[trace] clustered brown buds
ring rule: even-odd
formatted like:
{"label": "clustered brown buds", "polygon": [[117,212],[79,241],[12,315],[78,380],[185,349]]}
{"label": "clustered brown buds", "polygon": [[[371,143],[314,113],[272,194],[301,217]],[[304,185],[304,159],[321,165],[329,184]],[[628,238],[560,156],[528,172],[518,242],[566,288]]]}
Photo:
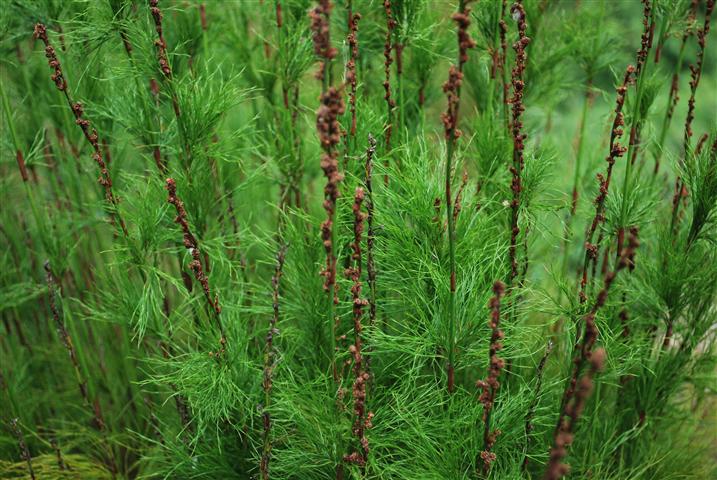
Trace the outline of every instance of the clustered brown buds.
{"label": "clustered brown buds", "polygon": [[[172,72],[167,51],[167,44],[163,34],[162,20],[163,16],[161,11],[158,6],[160,0],[149,0],[150,9],[157,34],[157,38],[154,43],[157,48],[157,54],[159,66],[165,81],[172,81]],[[179,118],[181,114],[178,97],[173,90],[171,95],[172,101],[172,106],[176,117]],[[159,169],[164,172],[164,167]],[[159,91],[157,87],[157,93]]]}
{"label": "clustered brown buds", "polygon": [[606,159],[607,165],[606,175],[598,174],[599,192],[594,202],[596,207],[594,216],[586,234],[584,263],[580,285],[580,302],[583,303],[588,300],[585,291],[587,286],[589,266],[591,262],[597,263],[598,251],[598,245],[592,243],[596,229],[605,219],[604,214],[605,204],[612,176],[613,167],[617,159],[623,156],[627,149],[618,142],[624,132],[624,116],[622,112],[626,98],[627,89],[636,70],[634,66],[628,65],[621,85],[616,89],[617,95],[614,119],[611,130],[609,146],[609,154]]}
{"label": "clustered brown buds", "polygon": [[487,379],[477,381],[476,386],[481,392],[479,400],[483,406],[484,435],[483,433],[484,447],[479,456],[483,462],[483,470],[486,474],[497,456],[491,451],[497,437],[502,432],[498,429],[491,431],[490,420],[496,394],[500,386],[499,379],[505,364],[504,360],[497,355],[503,347],[502,341],[504,334],[500,328],[501,300],[505,292],[505,285],[500,281],[496,281],[493,286],[494,295],[488,304],[491,310],[489,325],[492,331],[489,352],[489,366]]}
{"label": "clustered brown buds", "polygon": [[[711,18],[715,5],[715,0],[707,0],[705,12],[705,17],[703,26],[697,30],[698,50],[696,64],[690,65],[691,78],[690,83],[691,93],[688,102],[688,110],[686,118],[683,145],[685,158],[691,154],[691,138],[693,134],[691,126],[694,119],[695,101],[695,95],[700,81],[704,59],[704,55],[706,44],[706,39],[710,29]],[[675,196],[673,197],[672,216],[672,231],[676,232],[680,216],[680,198],[686,198],[688,192],[685,184],[681,177],[677,176],[675,184]]]}
{"label": "clustered brown buds", "polygon": [[349,100],[351,116],[351,120],[350,135],[356,136],[356,98],[357,88],[356,61],[359,55],[358,46],[358,23],[362,17],[359,13],[355,13],[351,16],[350,25],[350,32],[347,38],[350,52],[350,57],[346,66],[346,83],[350,85]]}
{"label": "clustered brown buds", "polygon": [[468,6],[471,0],[465,1],[463,10],[455,13],[451,17],[456,23],[458,27],[457,33],[458,37],[459,57],[459,70],[462,70],[463,65],[468,61],[468,49],[475,48],[476,44],[468,32],[468,28],[470,25],[470,9]]}
{"label": "clustered brown buds", "polygon": [[[674,112],[679,101],[679,72],[675,71],[672,76],[665,122],[666,127],[671,122]],[[699,4],[699,0],[691,0],[689,12],[687,20],[687,25],[682,36],[682,41],[680,51],[684,51],[687,42],[693,33],[693,25],[696,18],[697,11]],[[658,174],[660,166],[659,157],[656,160],[653,174]],[[656,63],[657,61],[657,51],[656,53]]]}
{"label": "clustered brown buds", "polygon": [[458,45],[458,66],[451,65],[447,81],[443,84],[442,88],[447,98],[447,107],[446,112],[442,113],[441,117],[444,127],[446,141],[452,142],[461,137],[461,132],[458,128],[458,122],[460,99],[460,93],[463,77],[463,67],[468,58],[468,49],[475,47],[475,43],[468,33],[468,28],[470,24],[470,14],[469,1],[463,2],[463,9],[453,14],[452,18],[456,23],[458,27],[457,31]]}
{"label": "clustered brown buds", "polygon": [[522,171],[524,167],[524,152],[526,135],[523,131],[522,115],[525,109],[523,104],[524,86],[523,77],[527,62],[526,48],[531,40],[526,34],[527,28],[526,13],[521,3],[517,2],[511,6],[511,15],[516,20],[518,28],[518,39],[513,45],[516,55],[515,65],[511,72],[511,82],[514,94],[510,100],[512,116],[510,124],[511,133],[513,138],[513,160],[510,170],[512,175],[511,186],[512,193],[511,210],[511,238],[509,250],[511,273],[510,278],[512,282],[518,275],[517,242],[520,231],[518,223],[520,200],[522,189]]}
{"label": "clustered brown buds", "polygon": [[155,26],[158,38],[156,39],[154,43],[157,48],[157,52],[160,69],[166,78],[171,79],[172,73],[167,54],[167,44],[164,38],[162,22],[163,15],[158,6],[160,0],[149,0],[150,10]]}
{"label": "clustered brown buds", "polygon": [[593,380],[596,374],[604,368],[604,364],[606,353],[604,349],[601,348],[592,353],[590,360],[590,366],[588,371],[581,379],[573,402],[565,407],[567,416],[555,436],[554,443],[550,453],[549,462],[544,476],[544,480],[558,480],[570,472],[570,465],[562,463],[563,458],[567,455],[569,446],[572,444],[574,438],[573,429],[583,410],[587,400],[591,394],[593,389]]}
{"label": "clustered brown buds", "polygon": [[311,23],[311,29],[313,32],[312,38],[314,47],[314,51],[317,56],[323,59],[316,76],[319,80],[323,80],[327,74],[328,62],[334,58],[338,53],[337,49],[331,46],[330,37],[330,15],[333,5],[330,0],[320,0],[317,6],[309,12]]}
{"label": "clustered brown buds", "polygon": [[366,299],[361,298],[361,274],[362,256],[361,243],[366,215],[361,210],[362,205],[365,198],[365,193],[363,187],[357,187],[355,191],[354,202],[352,209],[354,217],[354,239],[351,246],[353,265],[345,270],[345,276],[353,282],[351,290],[353,304],[354,336],[354,343],[348,347],[353,360],[354,379],[352,392],[354,417],[352,432],[360,445],[360,449],[344,456],[344,461],[364,467],[369,453],[369,442],[365,435],[365,430],[371,428],[373,413],[366,414],[366,388],[370,376],[364,366],[364,360],[362,350],[362,328],[363,309],[368,303]]}
{"label": "clustered brown buds", "polygon": [[[615,279],[618,272],[633,265],[636,251],[639,246],[638,229],[634,227],[629,230],[627,245],[622,248],[618,262],[614,270],[606,272],[603,286],[590,310],[584,317],[584,329],[581,341],[577,346],[571,377],[565,390],[553,442],[548,465],[544,476],[544,480],[556,480],[568,473],[570,467],[562,462],[573,439],[574,428],[592,391],[593,379],[596,373],[602,370],[606,356],[604,349],[592,350],[598,338],[598,332],[595,320],[597,313],[606,303],[609,291]],[[591,368],[583,374],[584,367],[589,364]]]}
{"label": "clustered brown buds", "polygon": [[498,74],[502,74],[505,62],[505,54],[507,51],[507,43],[506,41],[507,25],[503,18],[505,16],[506,4],[506,0],[502,0],[501,10],[501,14],[498,25],[499,31],[498,45],[488,47],[488,52],[491,58],[490,78],[495,79]]}
{"label": "clustered brown buds", "polygon": [[57,58],[55,50],[50,44],[47,34],[46,26],[41,23],[35,24],[34,33],[35,38],[42,40],[45,45],[45,55],[48,59],[48,64],[54,71],[51,77],[59,91],[65,91],[67,87],[63,74],[59,60]]}
{"label": "clustered brown buds", "polygon": [[700,80],[702,72],[706,43],[706,39],[710,29],[711,18],[715,5],[715,0],[707,0],[706,6],[705,17],[703,27],[698,29],[696,35],[699,48],[697,56],[696,64],[690,66],[691,78],[690,82],[691,94],[688,103],[688,110],[685,125],[685,152],[688,149],[690,140],[693,134],[691,126],[694,119],[695,101],[695,96]]}
{"label": "clustered brown buds", "polygon": [[264,356],[264,366],[262,386],[265,394],[265,404],[262,409],[263,433],[263,448],[260,463],[260,471],[262,480],[269,480],[269,467],[271,456],[272,445],[271,440],[271,416],[268,410],[268,405],[273,384],[273,372],[276,362],[275,358],[276,354],[273,344],[274,336],[279,333],[277,326],[280,315],[280,283],[282,278],[287,246],[283,242],[279,248],[276,258],[276,264],[272,281],[272,315],[266,337]]}
{"label": "clustered brown buds", "polygon": [[643,25],[643,32],[641,36],[641,48],[637,51],[636,70],[636,77],[639,77],[646,62],[650,48],[652,47],[654,32],[654,22],[652,19],[652,7],[649,0],[642,0],[643,6],[643,17],[642,21]]}
{"label": "clustered brown buds", "polygon": [[[336,261],[333,243],[333,223],[336,207],[336,202],[339,195],[339,183],[343,180],[343,176],[339,170],[336,147],[341,140],[341,127],[338,119],[345,111],[344,101],[339,90],[332,86],[326,92],[321,95],[321,103],[317,113],[317,129],[321,146],[323,150],[321,161],[321,167],[327,180],[324,190],[324,198],[323,206],[327,214],[327,218],[321,225],[321,235],[326,254],[326,265],[321,274],[325,277],[324,288],[327,292],[334,289],[336,278]],[[339,301],[334,291],[334,303]]]}
{"label": "clustered brown buds", "polygon": [[392,112],[396,105],[392,97],[390,83],[390,72],[393,59],[391,54],[392,46],[392,35],[398,23],[394,19],[390,0],[384,0],[383,4],[386,17],[387,25],[384,47],[384,68],[385,78],[383,84],[385,92],[384,98],[387,104],[387,122],[385,136],[385,140],[386,150],[390,149],[391,138],[393,125],[392,116]]}
{"label": "clustered brown buds", "polygon": [[45,24],[39,23],[35,25],[34,33],[35,37],[43,41],[45,45],[45,50],[49,66],[55,71],[51,77],[58,89],[63,92],[75,118],[75,122],[82,130],[85,138],[93,149],[93,158],[97,164],[100,170],[100,175],[98,181],[104,188],[106,200],[113,206],[115,210],[112,215],[112,221],[117,220],[125,236],[129,235],[124,221],[117,210],[117,207],[119,202],[112,189],[112,180],[108,169],[104,160],[98,134],[95,129],[90,127],[90,122],[84,116],[84,112],[82,104],[78,102],[72,102],[67,89],[67,84],[63,76],[61,66],[56,56],[55,51],[49,41]]}
{"label": "clustered brown buds", "polygon": [[[649,0],[642,0],[643,6],[643,32],[641,38],[641,46],[636,55],[636,66],[635,79],[639,78],[643,68],[648,58],[649,52],[652,47],[655,25],[654,19],[652,15],[652,7]],[[630,131],[629,142],[629,149],[632,153],[630,158],[628,159],[631,165],[635,163],[639,150],[642,125],[642,120],[638,117],[633,120]]]}
{"label": "clustered brown buds", "polygon": [[192,258],[189,264],[195,278],[202,287],[206,301],[210,309],[214,316],[221,335],[220,340],[220,348],[216,355],[218,356],[223,353],[226,345],[226,338],[220,315],[221,311],[218,294],[212,297],[207,276],[206,276],[201,259],[202,256],[196,239],[192,233],[189,225],[187,213],[183,202],[178,198],[176,188],[176,182],[171,178],[166,178],[166,188],[168,192],[168,202],[174,206],[177,214],[174,221],[181,227],[183,234],[183,243],[185,247],[189,252]]}
{"label": "clustered brown buds", "polygon": [[455,65],[450,66],[448,79],[443,85],[443,91],[446,95],[447,99],[447,111],[441,114],[441,119],[443,123],[446,140],[451,142],[461,137],[462,133],[457,127],[458,121],[458,112],[460,100],[460,89],[462,82],[463,74]]}

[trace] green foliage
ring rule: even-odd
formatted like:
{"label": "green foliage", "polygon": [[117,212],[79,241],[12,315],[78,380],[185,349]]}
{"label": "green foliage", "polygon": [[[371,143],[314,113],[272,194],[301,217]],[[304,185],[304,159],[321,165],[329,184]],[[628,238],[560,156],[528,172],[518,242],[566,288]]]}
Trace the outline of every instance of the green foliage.
{"label": "green foliage", "polygon": [[[570,478],[695,480],[717,476],[713,450],[717,379],[717,170],[714,96],[716,52],[710,35],[695,105],[694,134],[685,149],[684,122],[696,39],[683,33],[704,22],[704,8],[690,21],[688,0],[653,2],[654,40],[642,75],[628,85],[620,143],[631,151],[616,161],[603,208],[596,210],[614,116],[616,88],[640,45],[643,12],[639,2],[524,1],[528,37],[523,123],[516,132],[526,135],[516,223],[512,224],[514,134],[509,103],[518,19],[499,1],[471,2],[469,33],[476,42],[462,71],[458,125],[462,133],[453,146],[444,134],[445,80],[460,51],[453,14],[463,2],[392,1],[390,84],[394,108],[384,99],[386,19],[383,1],[334,2],[329,24],[334,56],[326,77],[348,103],[349,10],[359,13],[355,136],[351,131],[351,109],[337,117],[342,132],[334,153],[342,176],[330,236],[336,260],[336,302],[325,288],[325,171],[316,128],[321,90],[308,0],[266,0],[262,2],[159,1],[170,77],[163,75],[155,20],[146,1],[9,1],[0,10],[0,84],[3,106],[0,134],[0,421],[0,478],[30,478],[27,456],[36,478],[327,479],[542,479],[589,310],[619,261],[631,229],[640,237],[632,267],[620,270],[595,316],[597,343],[607,354],[603,372],[596,374],[563,462],[571,466]],[[81,102],[111,177],[117,208],[107,202],[96,158],[62,92],[55,89],[40,40],[28,41],[37,22],[45,22],[73,102]],[[480,387],[491,378],[491,350],[503,361],[489,418]],[[588,262],[584,302],[578,295],[586,257],[585,232],[596,217],[596,263]],[[500,339],[491,339],[494,282],[509,282],[500,308]],[[355,249],[354,191],[364,188],[359,249]],[[180,215],[168,201],[167,178],[173,179],[185,211]],[[669,118],[672,76],[679,75],[677,107]],[[511,278],[510,247],[514,227],[518,276]],[[367,443],[366,465],[349,459],[363,451],[361,430]],[[505,21],[507,58],[502,59],[501,20]],[[453,241],[449,241],[448,215],[455,220]],[[496,442],[485,445],[486,424]],[[351,276],[358,261],[360,289]],[[482,457],[496,456],[486,471]],[[394,55],[403,54],[400,76]],[[23,441],[8,421],[16,419]],[[391,122],[391,149],[384,139]]]}

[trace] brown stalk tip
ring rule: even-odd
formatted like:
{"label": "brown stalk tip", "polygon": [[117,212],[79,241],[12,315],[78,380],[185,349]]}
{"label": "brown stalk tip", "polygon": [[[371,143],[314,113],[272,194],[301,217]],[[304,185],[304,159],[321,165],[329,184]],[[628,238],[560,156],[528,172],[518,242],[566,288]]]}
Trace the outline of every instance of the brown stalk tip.
{"label": "brown stalk tip", "polygon": [[45,24],[39,23],[34,26],[34,37],[43,41],[45,45],[45,55],[48,60],[49,67],[55,71],[51,76],[51,78],[60,92],[61,91],[66,91],[67,85],[64,78],[59,60],[57,58],[55,50],[50,43]]}
{"label": "brown stalk tip", "polygon": [[346,82],[350,87],[349,100],[351,115],[351,121],[350,132],[353,137],[356,133],[356,98],[357,88],[356,61],[359,55],[358,46],[358,23],[362,16],[358,13],[354,13],[350,20],[350,32],[347,37],[350,53],[350,57],[346,65]]}
{"label": "brown stalk tip", "polygon": [[168,60],[166,39],[164,39],[162,21],[163,15],[158,6],[160,2],[157,0],[149,0],[150,11],[155,25],[155,29],[157,33],[157,39],[154,43],[157,48],[157,53],[160,69],[166,79],[171,79],[171,68]]}
{"label": "brown stalk tip", "polygon": [[498,429],[491,431],[491,414],[494,404],[496,394],[500,386],[499,378],[506,362],[497,355],[503,347],[502,341],[504,334],[500,328],[501,300],[504,295],[506,287],[504,283],[498,280],[493,285],[493,296],[488,303],[491,310],[489,325],[492,331],[489,352],[489,370],[487,379],[477,381],[476,386],[481,392],[479,399],[483,406],[483,420],[484,424],[483,443],[483,451],[479,454],[483,464],[483,472],[487,474],[496,458],[492,450],[497,438],[502,432]]}

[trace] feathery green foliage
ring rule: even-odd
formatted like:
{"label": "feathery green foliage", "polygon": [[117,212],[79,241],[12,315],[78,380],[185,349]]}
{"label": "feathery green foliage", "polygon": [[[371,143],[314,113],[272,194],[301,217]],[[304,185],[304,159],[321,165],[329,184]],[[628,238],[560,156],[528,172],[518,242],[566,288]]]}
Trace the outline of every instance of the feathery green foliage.
{"label": "feathery green foliage", "polygon": [[[0,239],[0,477],[51,479],[521,479],[525,478],[700,479],[717,477],[714,434],[717,380],[717,47],[708,27],[715,0],[568,1],[274,0],[236,2],[96,0],[7,1],[0,10]],[[355,88],[356,130],[352,130],[351,89]],[[384,99],[387,67],[391,102]],[[336,286],[328,280],[333,255]],[[497,281],[510,281],[504,297]],[[531,39],[520,45],[519,28]],[[353,203],[358,186],[366,197]]]}

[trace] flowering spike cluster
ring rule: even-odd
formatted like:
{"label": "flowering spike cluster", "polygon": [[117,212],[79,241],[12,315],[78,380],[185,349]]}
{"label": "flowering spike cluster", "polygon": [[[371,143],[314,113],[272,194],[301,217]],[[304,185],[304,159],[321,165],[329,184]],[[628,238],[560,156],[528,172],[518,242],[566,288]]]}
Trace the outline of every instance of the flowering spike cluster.
{"label": "flowering spike cluster", "polygon": [[50,43],[47,34],[46,26],[41,23],[35,24],[34,33],[35,38],[42,40],[45,45],[45,55],[48,59],[48,64],[54,71],[51,77],[59,91],[66,91],[67,87],[63,74],[59,60],[57,58],[55,50]]}
{"label": "flowering spike cluster", "polygon": [[685,152],[688,152],[690,140],[693,134],[691,126],[694,118],[695,102],[695,96],[700,80],[702,72],[706,43],[706,39],[710,29],[711,18],[715,5],[715,0],[707,0],[704,23],[702,28],[698,29],[696,35],[699,48],[697,56],[696,64],[690,66],[691,78],[690,82],[691,94],[688,103],[688,110],[685,125],[684,141],[685,147]]}
{"label": "flowering spike cluster", "polygon": [[158,37],[154,43],[157,48],[158,61],[162,74],[168,79],[172,79],[172,73],[167,54],[167,44],[164,38],[162,22],[163,15],[158,6],[160,0],[149,0],[150,10]]}
{"label": "flowering spike cluster", "polygon": [[385,92],[384,98],[387,104],[387,122],[385,136],[385,141],[386,149],[390,150],[391,137],[393,124],[392,117],[392,112],[396,105],[392,97],[390,83],[390,72],[393,59],[391,54],[392,46],[391,42],[393,33],[398,23],[394,19],[390,0],[384,0],[383,4],[387,23],[387,27],[384,46],[384,68],[385,78],[383,84]]}
{"label": "flowering spike cluster", "polygon": [[641,36],[641,48],[637,51],[636,68],[636,77],[639,77],[646,62],[648,57],[649,51],[652,46],[654,31],[654,23],[652,20],[652,7],[649,0],[641,0],[643,4],[643,17],[642,21],[643,25],[643,32]]}
{"label": "flowering spike cluster", "polygon": [[[673,117],[675,110],[680,98],[679,95],[679,71],[676,70],[672,76],[670,89],[668,97],[668,104],[663,128],[666,129],[669,125]],[[695,21],[698,7],[699,5],[699,0],[691,0],[690,8],[687,19],[687,25],[683,34],[681,43],[680,52],[683,52],[688,40],[693,34],[693,25]],[[653,174],[658,174],[660,166],[659,157],[656,160]]]}
{"label": "flowering spike cluster", "polygon": [[330,0],[320,0],[318,5],[308,13],[311,20],[311,29],[313,32],[312,38],[314,47],[314,51],[317,56],[323,59],[320,64],[320,67],[316,75],[317,79],[323,80],[327,73],[328,64],[338,53],[337,49],[331,46],[330,37],[330,15],[333,5]]}
{"label": "flowering spike cluster", "polygon": [[[602,290],[598,294],[592,308],[584,317],[584,332],[575,357],[573,361],[574,365],[571,377],[563,397],[563,406],[560,412],[548,465],[544,476],[544,480],[557,480],[569,472],[569,466],[561,462],[567,454],[567,449],[572,442],[574,428],[591,393],[594,375],[603,368],[606,352],[602,349],[592,351],[598,336],[598,332],[595,320],[597,313],[606,303],[609,291],[615,279],[618,272],[633,265],[636,252],[639,245],[637,228],[632,227],[629,232],[627,245],[622,249],[615,269],[606,273]],[[582,374],[584,368],[588,363],[590,367],[586,373]]]}
{"label": "flowering spike cluster", "polygon": [[622,84],[616,89],[617,95],[615,113],[611,131],[609,146],[609,154],[606,159],[608,165],[606,175],[598,174],[599,185],[599,191],[594,203],[596,207],[595,214],[587,232],[585,244],[585,255],[579,295],[581,304],[588,300],[585,292],[588,280],[588,271],[591,262],[597,264],[598,254],[598,245],[591,242],[599,224],[605,221],[604,212],[605,204],[612,176],[613,167],[617,159],[623,156],[627,150],[617,141],[623,136],[624,118],[622,111],[625,103],[627,88],[636,70],[634,66],[628,65]]}
{"label": "flowering spike cluster", "polygon": [[[640,77],[642,70],[648,59],[649,51],[652,47],[655,24],[652,17],[652,7],[649,0],[642,0],[643,6],[643,31],[641,37],[641,46],[636,55],[636,68],[635,77],[636,79]],[[629,139],[629,149],[632,153],[631,158],[629,158],[630,164],[634,164],[636,160],[639,148],[642,125],[640,118],[635,118],[632,123]]]}
{"label": "flowering spike cluster", "polygon": [[366,299],[361,298],[361,274],[362,256],[361,243],[366,215],[361,210],[362,204],[365,198],[364,188],[357,187],[355,191],[354,202],[352,209],[354,217],[354,240],[351,246],[354,265],[346,269],[345,274],[347,278],[353,282],[351,290],[353,304],[354,336],[354,343],[348,348],[353,360],[354,379],[352,393],[353,400],[354,420],[352,432],[360,444],[360,449],[344,456],[344,461],[364,467],[369,453],[369,443],[364,430],[372,428],[372,412],[366,413],[366,388],[370,376],[365,367],[362,351],[362,325],[363,309],[368,303]]}
{"label": "flowering spike cluster", "polygon": [[358,13],[354,13],[351,18],[350,23],[350,32],[347,37],[350,53],[350,57],[346,67],[346,83],[350,85],[349,101],[351,116],[351,120],[350,135],[356,136],[356,98],[357,88],[356,61],[359,55],[358,46],[358,23],[362,16]]}
{"label": "flowering spike cluster", "polygon": [[166,178],[166,188],[168,192],[168,202],[174,206],[177,213],[174,221],[181,227],[183,234],[183,242],[185,247],[190,252],[192,259],[189,266],[193,273],[195,278],[202,287],[206,301],[214,316],[221,334],[220,343],[220,350],[216,353],[217,357],[223,353],[226,343],[226,338],[220,316],[221,312],[218,295],[212,297],[207,276],[206,275],[201,260],[201,253],[196,239],[192,233],[187,218],[187,213],[183,202],[177,197],[176,182],[171,178]]}
{"label": "flowering spike cluster", "polygon": [[[326,264],[322,274],[325,278],[324,285],[324,290],[328,292],[334,289],[336,278],[336,261],[333,243],[333,223],[336,207],[336,202],[339,195],[339,184],[343,179],[343,175],[339,172],[336,147],[340,141],[341,135],[341,127],[338,119],[345,111],[344,101],[339,90],[332,86],[321,96],[321,103],[317,113],[317,129],[322,149],[321,166],[327,181],[324,191],[324,198],[323,206],[327,214],[327,218],[321,225],[321,235],[326,254]],[[334,291],[334,303],[339,302]]]}
{"label": "flowering spike cluster", "polygon": [[[679,72],[675,71],[672,77],[670,95],[672,100],[669,104],[667,114],[668,118],[672,118],[674,111],[679,100],[678,89],[679,91]],[[688,39],[693,33],[692,25],[695,20],[698,6],[699,0],[692,0],[688,17],[687,26],[682,37],[682,44],[681,49],[683,49]]]}
{"label": "flowering spike cluster", "polygon": [[553,446],[550,452],[549,462],[543,480],[558,480],[569,473],[570,469],[569,465],[562,463],[562,459],[567,455],[569,447],[572,443],[574,436],[573,432],[574,426],[584,409],[586,403],[591,394],[594,387],[593,380],[597,373],[603,370],[606,354],[605,349],[601,348],[592,353],[590,360],[590,365],[589,369],[584,376],[580,379],[580,383],[573,402],[566,408],[568,415],[561,428],[556,435]]}
{"label": "flowering spike cluster", "polygon": [[502,341],[504,334],[500,328],[501,300],[505,292],[505,284],[500,281],[496,281],[493,286],[494,295],[489,302],[491,313],[489,323],[492,332],[489,353],[489,367],[487,380],[479,380],[475,385],[481,392],[479,399],[483,407],[484,436],[483,434],[484,447],[479,456],[483,462],[483,470],[486,474],[497,456],[491,451],[497,437],[502,432],[498,429],[491,431],[490,420],[496,394],[500,386],[499,378],[505,364],[504,360],[498,356],[498,352],[503,348]]}
{"label": "flowering spike cluster", "polygon": [[511,10],[512,17],[516,20],[518,28],[518,39],[513,45],[516,55],[516,62],[511,73],[511,82],[514,94],[510,100],[512,115],[510,126],[513,139],[513,161],[510,170],[512,175],[511,188],[512,192],[511,211],[511,238],[509,252],[511,273],[510,278],[512,282],[518,275],[517,242],[520,231],[518,224],[519,209],[522,186],[522,171],[524,167],[524,142],[527,136],[523,131],[522,114],[525,109],[523,104],[524,86],[523,76],[527,63],[526,48],[530,41],[526,34],[527,29],[526,14],[521,3],[516,2],[512,5]]}
{"label": "flowering spike cluster", "polygon": [[263,449],[260,464],[261,480],[269,480],[269,465],[271,457],[272,444],[271,441],[271,417],[268,409],[270,401],[270,395],[273,384],[273,373],[276,363],[276,354],[273,344],[274,336],[279,334],[277,327],[280,315],[280,307],[279,303],[280,295],[280,283],[282,278],[287,246],[282,243],[277,253],[275,270],[272,279],[272,315],[266,337],[264,356],[264,366],[262,386],[265,394],[265,403],[262,408],[263,432]]}
{"label": "flowering spike cluster", "polygon": [[96,130],[90,126],[90,122],[84,116],[84,112],[82,104],[78,102],[73,103],[69,96],[66,80],[64,78],[60,62],[57,58],[56,53],[49,41],[45,24],[37,23],[34,29],[34,36],[42,41],[45,45],[45,52],[49,65],[54,71],[51,77],[56,86],[64,95],[72,111],[75,118],[75,122],[82,130],[85,138],[93,149],[93,158],[100,170],[100,174],[98,181],[104,188],[106,199],[114,208],[112,220],[117,220],[125,236],[129,235],[124,221],[117,211],[119,200],[115,196],[112,189],[112,180],[108,169],[103,157],[98,134]]}
{"label": "flowering spike cluster", "polygon": [[461,137],[461,131],[457,128],[458,124],[458,117],[460,98],[460,90],[463,78],[463,67],[468,58],[468,50],[475,47],[475,43],[468,33],[468,28],[470,24],[470,14],[469,1],[463,2],[463,9],[453,14],[452,18],[456,23],[458,28],[457,32],[459,52],[458,53],[458,66],[450,65],[448,79],[443,85],[443,91],[447,97],[447,110],[440,116],[443,122],[446,140],[453,141]]}

